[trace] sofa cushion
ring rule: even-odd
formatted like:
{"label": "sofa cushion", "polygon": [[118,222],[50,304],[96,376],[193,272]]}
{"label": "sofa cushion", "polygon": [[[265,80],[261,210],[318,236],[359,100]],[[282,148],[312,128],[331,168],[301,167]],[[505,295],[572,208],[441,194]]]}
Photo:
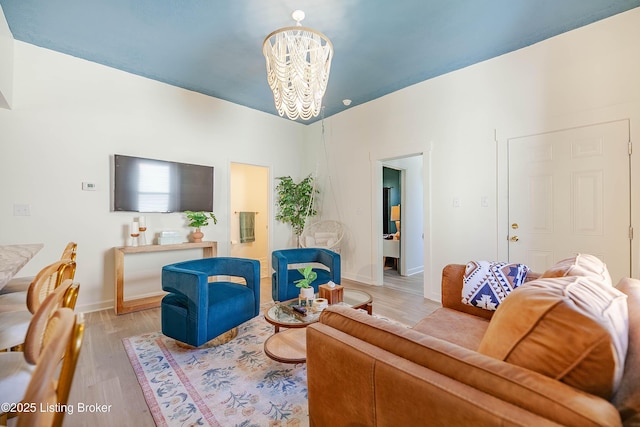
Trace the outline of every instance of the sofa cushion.
{"label": "sofa cushion", "polygon": [[588,277],[560,277],[534,280],[513,291],[496,312],[478,349],[482,353],[535,371],[564,382],[589,393],[597,395],[609,400],[620,383],[623,373],[628,341],[628,319],[626,295],[612,287],[608,288]]}
{"label": "sofa cushion", "polygon": [[490,320],[444,307],[443,307],[436,310],[418,322],[412,329],[425,334],[448,341],[455,344],[476,351],[486,331]]}
{"label": "sofa cushion", "polygon": [[560,261],[541,275],[540,278],[571,277],[579,276],[586,277],[592,277],[598,280],[598,283],[602,283],[608,286],[613,286],[611,278],[605,263],[601,261],[598,257],[588,254],[581,254],[579,253],[574,256]]}
{"label": "sofa cushion", "polygon": [[620,413],[623,422],[625,426],[630,425],[640,426],[640,280],[629,278],[621,280],[616,287],[627,295],[627,301],[629,316],[629,343],[626,357],[625,368],[625,372],[619,388],[612,401]]}
{"label": "sofa cushion", "polygon": [[466,266],[465,273],[463,279],[462,302],[466,304],[482,308],[486,310],[495,311],[499,305],[512,291],[523,283],[529,269],[526,265],[520,264],[512,264],[504,262],[476,261],[470,261]]}

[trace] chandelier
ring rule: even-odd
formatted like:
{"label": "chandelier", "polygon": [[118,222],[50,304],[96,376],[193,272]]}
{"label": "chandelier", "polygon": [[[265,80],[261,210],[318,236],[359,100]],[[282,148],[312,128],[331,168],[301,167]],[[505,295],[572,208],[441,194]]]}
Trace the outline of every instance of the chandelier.
{"label": "chandelier", "polygon": [[333,52],[333,46],[330,40],[323,34],[310,28],[304,27],[299,23],[306,17],[303,11],[297,10],[292,13],[292,18],[297,22],[296,26],[281,28],[268,35],[263,42],[263,53],[266,59],[267,81],[274,95],[275,106],[280,116],[286,114],[289,119],[294,120],[298,118],[305,120],[318,116],[322,106],[322,99],[327,86]]}

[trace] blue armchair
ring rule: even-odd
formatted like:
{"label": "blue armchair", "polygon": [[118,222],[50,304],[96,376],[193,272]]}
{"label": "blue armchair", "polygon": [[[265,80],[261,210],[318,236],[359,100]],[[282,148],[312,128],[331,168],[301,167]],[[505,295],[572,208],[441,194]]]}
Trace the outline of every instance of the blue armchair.
{"label": "blue armchair", "polygon": [[[237,258],[218,257],[193,260],[164,266],[162,270],[162,289],[169,292],[161,301],[161,314],[162,334],[192,346],[198,347],[249,320],[259,314],[260,296],[260,263],[256,260]],[[226,281],[209,282],[209,276],[222,276],[244,277],[247,285]]]}
{"label": "blue armchair", "polygon": [[318,286],[326,283],[330,280],[338,284],[341,282],[340,255],[327,249],[319,248],[300,248],[298,249],[286,249],[273,251],[272,256],[272,267],[274,270],[272,277],[272,294],[274,301],[284,301],[297,298],[300,290],[296,287],[294,282],[303,278],[302,274],[295,268],[288,268],[292,264],[299,264],[320,263],[328,268],[316,268],[312,269],[317,273],[317,278],[311,285],[317,293]]}

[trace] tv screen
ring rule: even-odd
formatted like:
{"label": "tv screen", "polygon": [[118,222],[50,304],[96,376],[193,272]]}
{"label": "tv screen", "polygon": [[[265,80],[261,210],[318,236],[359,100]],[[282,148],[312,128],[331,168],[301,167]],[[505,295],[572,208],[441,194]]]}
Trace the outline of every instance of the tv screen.
{"label": "tv screen", "polygon": [[151,212],[182,212],[187,210],[213,212],[213,189],[214,167],[120,155],[116,154],[114,158],[113,189],[113,211]]}

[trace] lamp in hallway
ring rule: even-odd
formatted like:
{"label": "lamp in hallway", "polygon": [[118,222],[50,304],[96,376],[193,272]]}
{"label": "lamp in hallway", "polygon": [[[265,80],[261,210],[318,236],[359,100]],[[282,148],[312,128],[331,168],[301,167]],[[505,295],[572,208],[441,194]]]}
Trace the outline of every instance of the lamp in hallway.
{"label": "lamp in hallway", "polygon": [[395,221],[396,229],[395,239],[399,239],[400,237],[400,204],[393,206],[391,206],[391,210],[390,219],[391,221]]}
{"label": "lamp in hallway", "polygon": [[263,42],[263,53],[266,59],[267,81],[274,95],[275,106],[280,116],[286,115],[291,120],[301,119],[308,120],[319,115],[322,105],[322,101],[328,82],[333,50],[333,46],[330,40],[323,34],[313,29],[302,26],[300,22],[306,17],[302,10],[297,10],[292,13],[292,18],[297,22],[296,26],[286,27],[277,30],[268,35]]}

